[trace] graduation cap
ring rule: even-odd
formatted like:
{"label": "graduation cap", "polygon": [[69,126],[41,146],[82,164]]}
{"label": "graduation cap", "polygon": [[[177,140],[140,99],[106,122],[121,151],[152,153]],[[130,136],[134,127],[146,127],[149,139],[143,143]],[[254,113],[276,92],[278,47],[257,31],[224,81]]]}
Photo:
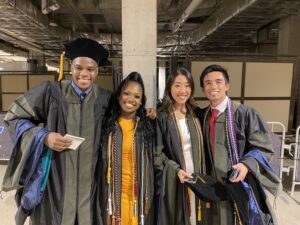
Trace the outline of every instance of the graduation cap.
{"label": "graduation cap", "polygon": [[228,195],[224,187],[218,180],[213,177],[203,174],[197,173],[193,173],[192,176],[194,178],[190,181],[185,181],[185,183],[198,197],[204,201],[211,202],[218,202],[223,201],[228,199]]}
{"label": "graduation cap", "polygon": [[65,52],[62,53],[60,57],[60,62],[59,75],[58,79],[59,81],[63,79],[64,59],[65,55],[68,59],[72,60],[78,57],[88,57],[92,59],[97,63],[99,67],[105,65],[107,61],[108,57],[108,51],[101,45],[97,42],[91,39],[83,38],[77,38],[77,39],[68,43],[64,44],[65,48]]}
{"label": "graduation cap", "polygon": [[78,57],[88,57],[94,60],[98,65],[98,66],[102,66],[106,64],[108,57],[108,51],[101,45],[97,42],[91,39],[85,38],[77,38],[77,39],[68,43],[64,44],[65,48],[65,56],[71,60],[72,60]]}
{"label": "graduation cap", "polygon": [[226,180],[222,183],[214,177],[203,174],[197,173],[193,173],[191,181],[186,181],[185,183],[195,194],[197,196],[202,200],[208,202],[218,202],[226,200],[229,200],[233,202],[237,208],[241,221],[245,224],[249,224],[250,219],[249,218],[249,209],[248,205],[249,199],[248,195],[243,186],[241,182],[233,183],[228,180]]}

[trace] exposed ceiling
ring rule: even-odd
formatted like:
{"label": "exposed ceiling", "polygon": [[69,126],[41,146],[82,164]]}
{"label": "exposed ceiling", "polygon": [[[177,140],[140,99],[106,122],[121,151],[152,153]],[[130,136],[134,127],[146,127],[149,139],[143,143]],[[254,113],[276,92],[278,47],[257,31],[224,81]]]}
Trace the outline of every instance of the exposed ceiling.
{"label": "exposed ceiling", "polygon": [[[235,51],[247,51],[262,43],[277,44],[278,38],[279,18],[295,14],[300,7],[300,0],[168,0],[157,0],[157,4],[158,54],[162,55],[179,54],[199,54],[199,52],[217,52],[230,50]],[[86,36],[97,40],[106,46],[111,52],[111,56],[121,55],[122,46],[121,37],[121,18],[122,0],[116,0],[0,0],[0,48],[5,45],[5,51],[13,51],[17,54],[28,54],[29,58],[33,54],[42,54],[47,57],[56,57],[61,51],[65,42],[79,36]]]}

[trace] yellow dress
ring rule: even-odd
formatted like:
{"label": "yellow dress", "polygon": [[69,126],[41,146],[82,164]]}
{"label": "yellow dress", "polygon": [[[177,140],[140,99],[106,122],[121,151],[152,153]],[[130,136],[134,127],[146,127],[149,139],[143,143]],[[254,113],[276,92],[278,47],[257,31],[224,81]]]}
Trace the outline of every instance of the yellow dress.
{"label": "yellow dress", "polygon": [[133,180],[133,157],[132,153],[134,130],[135,122],[131,119],[125,119],[119,116],[118,122],[122,130],[123,137],[122,140],[122,177],[121,200],[121,225],[138,225],[138,215],[134,216]]}

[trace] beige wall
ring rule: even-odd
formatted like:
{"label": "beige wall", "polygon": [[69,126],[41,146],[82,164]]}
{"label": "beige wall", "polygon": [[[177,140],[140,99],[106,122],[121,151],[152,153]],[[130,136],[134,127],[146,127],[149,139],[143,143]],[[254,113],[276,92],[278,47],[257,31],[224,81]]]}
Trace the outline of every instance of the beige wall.
{"label": "beige wall", "polygon": [[49,81],[54,81],[54,76],[52,75],[29,75],[29,89],[30,89],[36,86],[42,82],[44,81],[51,80]]}
{"label": "beige wall", "polygon": [[266,121],[276,121],[280,122],[284,124],[287,129],[288,127],[288,118],[290,105],[290,101],[288,100],[275,100],[277,101],[271,100],[247,100],[243,102],[245,103],[244,104],[256,109],[261,115],[264,119]]}
{"label": "beige wall", "polygon": [[245,93],[245,97],[289,97],[291,94],[291,88],[293,73],[293,64],[289,63],[246,63],[246,70]]}
{"label": "beige wall", "polygon": [[27,91],[28,90],[41,83],[42,81],[51,80],[53,81],[55,76],[53,75],[26,75],[28,74],[15,75],[11,74],[13,75],[1,75],[1,88],[2,94],[1,92],[2,102],[2,111],[7,111],[12,102],[20,95]]}
{"label": "beige wall", "polygon": [[9,107],[14,100],[19,96],[21,95],[19,94],[2,94],[2,111],[8,111]]}
{"label": "beige wall", "polygon": [[95,82],[99,87],[110,90],[110,91],[114,91],[113,82],[113,76],[98,76],[96,81]]}
{"label": "beige wall", "polygon": [[21,75],[2,75],[1,78],[1,88],[2,92],[23,92],[27,91],[27,76]]}

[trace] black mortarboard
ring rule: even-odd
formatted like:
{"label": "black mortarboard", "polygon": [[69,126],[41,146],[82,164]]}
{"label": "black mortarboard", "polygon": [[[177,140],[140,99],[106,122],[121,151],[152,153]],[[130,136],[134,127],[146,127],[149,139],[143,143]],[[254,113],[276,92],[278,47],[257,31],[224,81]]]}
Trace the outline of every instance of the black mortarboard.
{"label": "black mortarboard", "polygon": [[108,51],[101,45],[97,42],[91,39],[83,38],[77,38],[77,39],[68,43],[64,44],[65,48],[65,56],[71,60],[72,60],[78,57],[88,57],[92,59],[97,62],[98,66],[103,66],[107,62],[108,56]]}
{"label": "black mortarboard", "polygon": [[213,177],[203,174],[197,173],[193,173],[192,175],[194,181],[196,178],[196,183],[192,183],[186,182],[185,183],[198,197],[204,201],[211,202],[217,202],[225,200],[229,199],[228,198],[227,192],[225,191],[224,187],[218,180]]}
{"label": "black mortarboard", "polygon": [[249,198],[247,193],[243,187],[241,182],[233,183],[229,181],[225,181],[222,183],[214,177],[203,174],[197,173],[193,173],[192,176],[196,179],[196,183],[184,182],[195,194],[197,196],[202,200],[208,202],[218,202],[226,200],[229,200],[235,203],[237,207],[242,220],[244,224],[249,224],[249,208],[248,206]]}

